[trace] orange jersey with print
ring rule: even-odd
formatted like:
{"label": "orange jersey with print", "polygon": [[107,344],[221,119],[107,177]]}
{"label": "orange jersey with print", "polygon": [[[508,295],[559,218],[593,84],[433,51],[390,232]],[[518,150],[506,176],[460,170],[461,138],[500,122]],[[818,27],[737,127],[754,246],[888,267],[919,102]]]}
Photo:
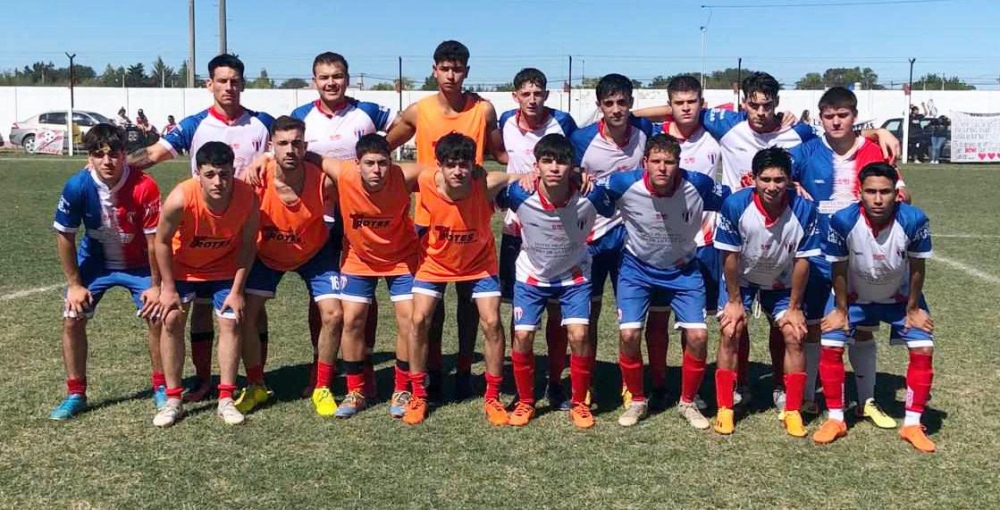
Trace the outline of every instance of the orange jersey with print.
{"label": "orange jersey with print", "polygon": [[473,181],[471,195],[458,201],[452,201],[438,191],[436,176],[440,170],[430,170],[422,173],[418,178],[421,201],[418,205],[428,219],[426,231],[421,239],[422,256],[415,279],[431,282],[449,282],[474,280],[497,275],[497,260],[495,243],[491,225],[491,219],[494,209],[488,198],[485,177]]}
{"label": "orange jersey with print", "polygon": [[345,274],[361,276],[393,276],[412,273],[416,270],[418,244],[413,223],[409,215],[410,205],[410,192],[400,167],[393,165],[386,174],[384,188],[371,194],[364,186],[360,170],[355,162],[345,162],[342,167],[337,185],[341,215],[343,220],[345,241],[343,251],[341,271]]}
{"label": "orange jersey with print", "polygon": [[191,281],[203,281],[226,280],[234,278],[238,268],[237,260],[238,252],[242,244],[243,227],[255,204],[253,189],[243,181],[234,180],[230,204],[226,211],[220,214],[214,213],[209,209],[197,178],[190,178],[177,186],[183,191],[184,203],[182,217],[172,241],[173,263],[173,275],[176,280]]}
{"label": "orange jersey with print", "polygon": [[320,169],[310,163],[303,163],[304,183],[298,198],[293,204],[287,204],[282,201],[275,186],[274,175],[278,164],[272,159],[267,166],[263,180],[265,184],[255,189],[260,205],[260,225],[257,246],[257,256],[266,266],[279,271],[292,271],[307,262],[322,249],[330,236],[324,220],[325,203],[323,186],[325,175]]}

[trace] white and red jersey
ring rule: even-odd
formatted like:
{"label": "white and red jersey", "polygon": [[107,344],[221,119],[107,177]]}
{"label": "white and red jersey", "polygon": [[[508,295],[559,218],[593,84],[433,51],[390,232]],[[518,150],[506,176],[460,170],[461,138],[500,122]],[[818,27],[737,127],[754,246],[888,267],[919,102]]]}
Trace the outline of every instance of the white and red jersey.
{"label": "white and red jersey", "polygon": [[[721,148],[719,144],[703,127],[699,126],[691,136],[686,138],[677,138],[681,146],[680,166],[686,170],[710,176],[715,182],[718,165],[721,160]],[[695,241],[697,247],[712,246],[716,217],[716,212],[705,211],[702,218],[702,228],[696,236]],[[670,134],[670,120],[658,126],[659,132]]]}
{"label": "white and red jersey", "polygon": [[154,180],[139,170],[126,167],[116,187],[110,188],[99,179],[95,170],[83,169],[72,177],[64,186],[55,215],[53,226],[59,232],[76,233],[82,222],[86,232],[78,248],[78,261],[95,260],[106,269],[126,269],[149,266],[146,235],[154,234],[159,222],[160,192]]}
{"label": "white and red jersey", "polygon": [[396,117],[396,110],[370,102],[363,102],[351,97],[332,112],[328,111],[319,99],[296,108],[290,116],[303,121],[306,125],[305,140],[310,151],[332,159],[349,160],[356,158],[356,144],[361,137],[368,134],[387,131]]}
{"label": "white and red jersey", "polygon": [[234,153],[234,168],[237,178],[241,175],[243,170],[258,156],[268,151],[269,131],[273,118],[268,114],[244,109],[242,114],[234,119],[227,119],[225,115],[213,106],[194,115],[182,119],[177,128],[165,134],[157,143],[169,150],[176,157],[179,151],[184,150],[190,154],[191,160],[192,175],[197,175],[196,153],[206,142],[215,141],[225,143],[231,147]]}

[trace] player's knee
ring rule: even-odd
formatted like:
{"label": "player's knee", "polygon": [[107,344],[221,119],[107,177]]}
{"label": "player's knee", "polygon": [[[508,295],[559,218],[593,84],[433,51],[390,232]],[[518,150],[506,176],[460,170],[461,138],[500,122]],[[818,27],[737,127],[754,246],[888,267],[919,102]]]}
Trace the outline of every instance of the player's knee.
{"label": "player's knee", "polygon": [[934,352],[934,348],[931,346],[924,346],[922,347],[915,347],[909,349],[911,353],[928,356],[932,356]]}
{"label": "player's knee", "polygon": [[577,346],[581,346],[589,342],[589,331],[587,326],[583,326],[579,327],[567,327],[566,330],[567,341],[570,345]]}
{"label": "player's knee", "polygon": [[411,325],[414,330],[421,331],[427,331],[436,321],[436,316],[433,312],[427,313],[421,310],[414,310],[411,316]]}
{"label": "player's knee", "polygon": [[499,314],[493,313],[487,314],[480,314],[479,321],[480,327],[486,335],[500,330],[501,326]]}
{"label": "player's knee", "polygon": [[175,309],[168,312],[163,321],[163,326],[169,331],[176,334],[182,331],[185,325],[186,315],[180,310]]}
{"label": "player's knee", "polygon": [[685,341],[690,349],[694,350],[699,350],[707,347],[707,329],[688,328],[684,330]]}
{"label": "player's knee", "polygon": [[624,329],[620,330],[620,339],[623,346],[634,347],[632,346],[638,347],[642,336],[641,333],[641,329],[635,328],[628,329]]}
{"label": "player's knee", "polygon": [[[336,306],[331,303],[331,304],[320,307],[320,316],[321,324],[325,327],[337,329],[344,324],[345,319],[343,311],[340,306]],[[366,320],[365,316],[359,316],[362,329]]]}

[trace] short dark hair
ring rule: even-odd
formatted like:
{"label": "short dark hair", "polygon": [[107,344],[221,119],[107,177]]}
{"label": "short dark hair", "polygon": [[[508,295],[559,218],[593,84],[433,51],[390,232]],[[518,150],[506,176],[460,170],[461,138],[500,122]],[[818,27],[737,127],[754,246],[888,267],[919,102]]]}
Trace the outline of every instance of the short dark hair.
{"label": "short dark hair", "polygon": [[122,132],[119,127],[108,123],[101,123],[94,126],[86,133],[82,137],[82,141],[85,150],[89,153],[101,150],[106,146],[116,153],[125,150],[125,141]]}
{"label": "short dark hair", "polygon": [[599,101],[617,93],[620,93],[627,97],[631,98],[633,93],[633,86],[631,80],[627,77],[620,74],[613,73],[604,76],[600,79],[596,87],[596,96]]}
{"label": "short dark hair", "polygon": [[273,121],[270,130],[270,135],[273,137],[276,132],[283,131],[298,130],[304,134],[306,129],[305,123],[301,120],[286,115],[282,115]]}
{"label": "short dark hair", "polygon": [[544,90],[547,88],[547,78],[543,72],[535,68],[522,68],[515,76],[513,80],[514,89],[517,90],[526,84],[533,84]]}
{"label": "short dark hair", "polygon": [[680,92],[696,92],[701,98],[703,94],[701,83],[697,78],[689,75],[679,75],[681,76],[676,76],[669,80],[667,87],[668,101],[672,98],[673,94]]}
{"label": "short dark hair", "polygon": [[766,169],[773,168],[777,168],[783,171],[787,176],[791,176],[792,166],[792,160],[788,151],[783,148],[777,147],[770,147],[761,150],[756,153],[752,160],[752,173],[753,177],[757,177]]}
{"label": "short dark hair", "polygon": [[349,74],[349,67],[345,57],[338,53],[332,52],[323,52],[315,57],[312,67],[314,75],[316,67],[321,64],[334,65],[339,65],[343,67],[344,72]]}
{"label": "short dark hair", "polygon": [[220,67],[227,67],[238,71],[241,80],[244,80],[244,75],[245,67],[242,61],[234,55],[224,53],[216,56],[210,60],[208,64],[209,78],[214,78],[214,70]]}
{"label": "short dark hair", "polygon": [[875,162],[864,166],[859,174],[859,181],[862,185],[867,178],[872,177],[887,177],[892,183],[894,187],[899,179],[899,173],[894,167],[884,162]]}
{"label": "short dark hair", "polygon": [[201,146],[196,153],[195,158],[197,168],[200,170],[203,166],[208,165],[218,168],[229,166],[233,166],[235,157],[233,151],[228,144],[216,141],[210,141]]}
{"label": "short dark hair", "polygon": [[536,161],[546,157],[553,158],[557,163],[564,164],[572,164],[575,157],[575,151],[573,145],[566,136],[558,133],[551,133],[542,137],[536,144],[533,151]]}
{"label": "short dark hair", "polygon": [[653,151],[665,152],[671,154],[676,158],[680,157],[681,151],[680,142],[674,137],[663,133],[659,133],[649,138],[646,143],[644,150],[644,157],[648,157]]}
{"label": "short dark hair", "polygon": [[476,145],[473,139],[460,133],[453,132],[441,137],[437,142],[435,149],[435,157],[439,164],[458,161],[474,161],[476,154]]}
{"label": "short dark hair", "polygon": [[435,64],[446,62],[460,62],[463,66],[467,65],[470,57],[469,49],[463,44],[454,40],[446,40],[439,44],[435,50],[433,56]]}
{"label": "short dark hair", "polygon": [[821,114],[824,109],[830,108],[832,109],[847,108],[857,113],[857,107],[858,101],[856,95],[850,90],[841,86],[836,86],[827,90],[821,97],[818,104],[818,108]]}
{"label": "short dark hair", "polygon": [[389,158],[391,152],[390,145],[385,137],[377,133],[370,133],[361,137],[355,145],[356,156],[358,159],[367,154],[374,153],[383,155]]}
{"label": "short dark hair", "polygon": [[754,93],[760,93],[766,98],[777,99],[780,88],[780,84],[774,77],[767,73],[761,72],[755,72],[743,80],[742,87],[744,99],[748,100]]}

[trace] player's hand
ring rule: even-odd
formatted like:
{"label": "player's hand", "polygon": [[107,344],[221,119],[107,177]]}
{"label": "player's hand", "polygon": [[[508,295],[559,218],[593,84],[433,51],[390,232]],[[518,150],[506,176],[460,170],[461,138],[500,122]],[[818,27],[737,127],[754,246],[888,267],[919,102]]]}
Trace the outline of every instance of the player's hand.
{"label": "player's hand", "polygon": [[161,315],[161,319],[166,317],[173,309],[182,310],[182,302],[179,293],[174,289],[167,289],[161,288],[159,295],[159,312]]}
{"label": "player's hand", "polygon": [[530,194],[536,190],[536,184],[539,178],[539,173],[534,171],[523,175],[518,182],[521,187]]}
{"label": "player's hand", "polygon": [[588,194],[593,189],[596,182],[592,175],[585,173],[579,173],[580,184],[579,189],[581,195],[584,196]]}
{"label": "player's hand", "polygon": [[265,153],[253,159],[253,160],[248,166],[244,168],[241,178],[250,185],[255,187],[259,187],[263,185],[263,180],[266,167],[272,158],[269,154]]}
{"label": "player's hand", "polygon": [[794,336],[800,339],[804,338],[807,332],[807,326],[806,319],[801,309],[788,309],[785,313],[777,322],[778,328],[783,329],[790,328]]}
{"label": "player's hand", "polygon": [[781,128],[784,129],[791,127],[798,123],[798,118],[793,112],[789,111],[779,113],[779,118],[781,122]]}
{"label": "player's hand", "polygon": [[896,201],[898,203],[905,203],[909,204],[913,200],[906,186],[901,187],[897,188]]}
{"label": "player's hand", "polygon": [[231,310],[235,314],[237,324],[241,324],[243,320],[245,304],[245,300],[243,294],[241,293],[230,292],[229,294],[222,304],[221,309],[223,313],[227,310]]}
{"label": "player's hand", "polygon": [[138,314],[142,318],[155,322],[161,319],[160,308],[160,286],[154,285],[143,292],[140,297],[142,304]]}
{"label": "player's hand", "polygon": [[822,332],[830,332],[840,330],[849,331],[849,324],[846,310],[835,308],[822,320],[820,327]]}
{"label": "player's hand", "polygon": [[933,333],[934,328],[934,324],[928,313],[919,307],[914,309],[908,309],[904,326],[907,329],[914,328],[919,329],[928,333]]}
{"label": "player's hand", "polygon": [[734,302],[727,302],[723,309],[720,319],[720,325],[724,335],[732,337],[736,337],[747,324],[746,310],[742,303]]}
{"label": "player's hand", "polygon": [[70,318],[81,319],[85,319],[85,313],[92,305],[92,295],[88,289],[81,285],[70,285],[67,290],[65,301],[66,309]]}
{"label": "player's hand", "polygon": [[901,153],[901,146],[900,142],[892,133],[885,129],[879,128],[874,132],[877,136],[879,145],[886,161],[890,164],[894,164],[894,163]]}
{"label": "player's hand", "polygon": [[793,183],[795,188],[796,193],[801,197],[807,200],[813,201],[814,200],[810,193],[799,183],[795,182],[797,183]]}

